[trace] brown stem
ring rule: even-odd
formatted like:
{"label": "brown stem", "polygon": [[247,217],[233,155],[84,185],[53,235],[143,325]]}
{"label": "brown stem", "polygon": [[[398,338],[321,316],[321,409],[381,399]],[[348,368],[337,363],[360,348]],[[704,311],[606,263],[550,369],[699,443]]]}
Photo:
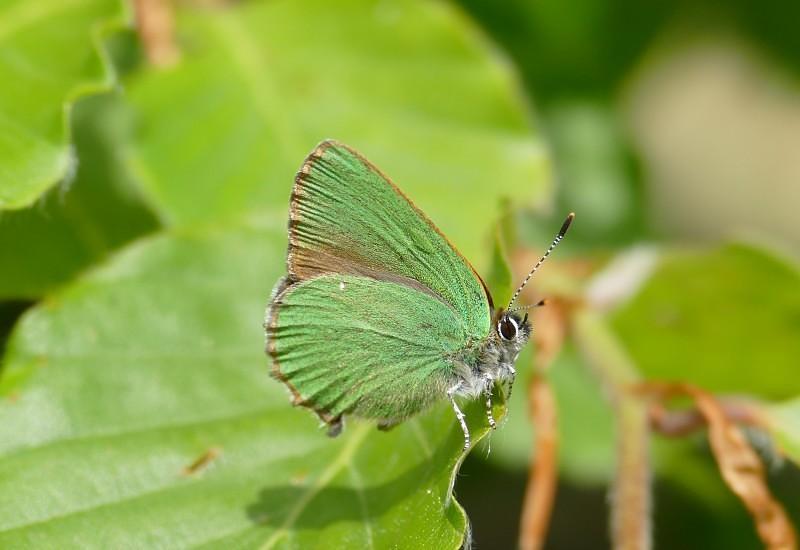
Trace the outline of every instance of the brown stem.
{"label": "brown stem", "polygon": [[557,413],[555,398],[551,386],[543,376],[535,374],[529,388],[529,398],[530,416],[535,427],[534,434],[534,455],[531,460],[521,519],[519,545],[521,550],[536,550],[543,547],[549,524],[556,492],[558,468],[558,446]]}
{"label": "brown stem", "polygon": [[174,22],[171,4],[166,0],[134,0],[134,8],[137,30],[149,61],[152,65],[162,67],[169,66],[178,61],[180,54],[174,40]]}
{"label": "brown stem", "polygon": [[562,348],[566,333],[567,319],[567,306],[557,299],[548,302],[548,306],[535,309],[533,323],[536,328],[534,335],[536,353],[533,366],[534,374],[528,389],[529,415],[534,431],[534,446],[529,466],[529,472],[520,524],[519,545],[523,550],[540,549],[544,543],[552,511],[557,484],[558,468],[558,442],[556,401],[552,389],[544,375]]}
{"label": "brown stem", "polygon": [[636,399],[626,395],[619,399],[617,405],[618,459],[612,493],[612,533],[615,549],[637,550],[651,547],[651,504],[647,414],[644,406]]}

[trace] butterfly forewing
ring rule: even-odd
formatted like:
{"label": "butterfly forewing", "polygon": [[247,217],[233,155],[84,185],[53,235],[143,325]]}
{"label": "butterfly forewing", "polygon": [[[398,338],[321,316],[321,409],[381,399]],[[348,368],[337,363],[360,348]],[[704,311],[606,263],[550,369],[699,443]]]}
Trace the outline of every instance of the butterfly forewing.
{"label": "butterfly forewing", "polygon": [[484,339],[489,332],[491,309],[490,298],[480,278],[469,264],[425,216],[376,168],[353,150],[337,142],[325,141],[306,160],[297,176],[291,199],[288,270],[291,281],[300,281],[327,273],[347,273],[405,285],[436,297],[451,306],[465,327],[467,338]]}

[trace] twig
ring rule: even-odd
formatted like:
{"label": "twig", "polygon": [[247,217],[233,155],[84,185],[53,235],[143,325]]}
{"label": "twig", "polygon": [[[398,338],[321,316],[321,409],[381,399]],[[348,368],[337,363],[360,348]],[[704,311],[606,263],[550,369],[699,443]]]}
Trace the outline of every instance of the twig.
{"label": "twig", "polygon": [[523,550],[535,550],[543,547],[552,513],[558,479],[558,444],[557,411],[555,397],[545,374],[563,346],[566,330],[566,306],[554,298],[546,307],[535,309],[533,323],[536,328],[534,335],[536,352],[533,363],[534,374],[528,389],[529,415],[534,433],[534,446],[529,466],[529,471],[520,523],[519,547]]}
{"label": "twig", "polygon": [[612,492],[612,538],[616,549],[640,550],[651,547],[651,502],[648,427],[646,410],[638,400],[624,394],[617,402],[618,450],[618,460]]}
{"label": "twig", "polygon": [[519,546],[521,550],[535,550],[543,548],[549,524],[556,492],[558,468],[558,445],[557,416],[555,400],[551,387],[544,377],[536,373],[529,388],[529,398],[530,416],[534,425],[534,451],[529,467],[529,472],[521,518]]}
{"label": "twig", "polygon": [[204,470],[220,457],[222,450],[220,447],[211,447],[198,457],[189,465],[182,469],[182,475],[187,476],[195,475]]}
{"label": "twig", "polygon": [[618,459],[611,495],[611,529],[613,548],[627,550],[642,550],[651,548],[651,504],[648,419],[646,406],[642,399],[627,389],[639,380],[637,371],[620,344],[597,315],[583,307],[572,316],[572,327],[575,339],[586,360],[601,380],[609,394],[616,413],[618,448]]}
{"label": "twig", "polygon": [[137,30],[149,61],[153,66],[164,67],[172,65],[180,59],[180,52],[174,41],[174,19],[171,4],[165,0],[134,0],[134,7]]}

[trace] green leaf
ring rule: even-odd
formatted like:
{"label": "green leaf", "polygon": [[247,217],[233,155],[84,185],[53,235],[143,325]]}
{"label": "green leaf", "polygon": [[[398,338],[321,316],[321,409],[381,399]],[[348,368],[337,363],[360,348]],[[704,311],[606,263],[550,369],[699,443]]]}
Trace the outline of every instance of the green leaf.
{"label": "green leaf", "polygon": [[500,10],[492,3],[479,0],[461,0],[458,2],[483,24],[489,34],[504,47],[520,69],[528,84],[545,103],[558,98],[590,95],[604,97],[614,92],[650,41],[671,19],[673,15],[683,5],[678,3],[643,3],[632,0],[616,0],[612,2],[593,0],[581,0],[576,2],[505,0]]}
{"label": "green leaf", "polygon": [[542,203],[548,196],[546,152],[532,134],[530,118],[513,74],[502,64],[459,11],[448,3],[351,1],[334,3],[317,0],[308,2],[243,3],[226,10],[183,11],[179,15],[179,36],[183,38],[184,62],[170,70],[153,70],[129,82],[128,89],[139,116],[138,146],[131,160],[153,201],[173,224],[183,225],[243,215],[283,217],[294,175],[303,159],[322,138],[335,138],[356,148],[392,178],[448,236],[465,256],[480,266],[490,258],[485,240],[501,195]]}
{"label": "green leaf", "polygon": [[613,316],[613,325],[643,374],[649,378],[686,381],[719,393],[748,393],[771,399],[791,398],[800,394],[800,379],[797,375],[797,359],[800,355],[800,274],[795,267],[776,257],[746,245],[730,245],[711,252],[676,252],[667,256],[637,296]]}
{"label": "green leaf", "polygon": [[[490,211],[502,196],[545,200],[547,163],[511,74],[450,4],[413,2],[390,4],[356,1],[345,4],[248,3],[224,10],[179,13],[184,63],[132,77],[129,88],[136,109],[138,138],[132,161],[158,214],[174,225],[169,234],[145,237],[48,297],[23,316],[9,342],[0,381],[0,547],[154,547],[386,546],[456,548],[464,541],[467,523],[462,508],[450,497],[464,439],[447,402],[385,434],[353,421],[339,439],[329,440],[308,411],[292,408],[282,386],[269,378],[261,322],[270,290],[285,268],[287,203],[293,175],[308,152],[322,137],[336,137],[357,146],[392,177],[472,260],[489,258],[483,245],[496,216]],[[464,404],[476,443],[488,429],[481,401]],[[98,169],[98,161],[86,156],[87,169]]]}
{"label": "green leaf", "polygon": [[124,16],[122,3],[117,0],[68,0],[56,2],[48,0],[6,0],[0,7],[0,105],[0,209],[20,208],[32,203],[49,187],[68,174],[75,162],[69,144],[69,113],[74,101],[82,96],[109,89],[113,81],[112,70],[101,44],[105,35],[121,27]]}
{"label": "green leaf", "polygon": [[157,221],[141,202],[128,175],[123,170],[120,155],[125,123],[119,97],[109,94],[85,99],[75,105],[73,117],[75,150],[79,161],[74,181],[63,189],[53,189],[38,203],[25,209],[3,213],[0,220],[0,299],[18,298],[37,299],[48,291],[72,278],[77,272],[103,258],[108,252],[157,227]]}
{"label": "green leaf", "polygon": [[513,293],[513,284],[511,268],[508,258],[506,245],[503,234],[502,224],[498,223],[492,239],[492,253],[490,263],[490,267],[485,281],[490,291],[496,307],[504,307],[509,301]]}
{"label": "green leaf", "polygon": [[553,149],[554,159],[562,185],[559,189],[559,213],[573,211],[579,214],[579,221],[570,232],[569,240],[607,248],[610,243],[620,244],[642,239],[646,230],[644,219],[646,208],[642,183],[638,183],[629,145],[624,138],[625,133],[614,112],[608,104],[598,101],[563,101],[551,106],[544,114]]}
{"label": "green leaf", "polygon": [[[464,439],[447,402],[385,434],[369,424],[352,422],[339,439],[329,440],[308,411],[291,407],[283,386],[268,377],[261,322],[272,284],[283,271],[284,229],[251,229],[189,233],[142,240],[25,315],[10,340],[0,397],[0,547],[183,547],[202,544],[212,547],[315,547],[381,547],[458,548],[466,531],[465,513],[449,495]],[[481,401],[467,404],[468,420],[477,441],[488,429]],[[220,455],[188,476],[182,471],[210,449],[218,449]]]}
{"label": "green leaf", "polygon": [[767,418],[771,428],[776,437],[781,450],[789,459],[800,465],[800,397],[795,398],[778,404],[768,405],[766,407]]}

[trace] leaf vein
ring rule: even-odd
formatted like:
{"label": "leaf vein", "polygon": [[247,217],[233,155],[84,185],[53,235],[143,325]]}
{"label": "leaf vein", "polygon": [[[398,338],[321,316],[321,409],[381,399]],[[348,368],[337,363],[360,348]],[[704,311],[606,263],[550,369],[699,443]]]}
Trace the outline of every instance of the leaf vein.
{"label": "leaf vein", "polygon": [[348,467],[353,483],[353,487],[358,498],[360,507],[362,514],[364,526],[366,542],[366,547],[375,549],[371,520],[369,518],[367,502],[362,479],[354,464],[350,464]]}
{"label": "leaf vein", "polygon": [[313,485],[301,495],[283,523],[261,547],[262,550],[267,550],[274,547],[289,531],[305,509],[323,488],[347,465],[363,442],[370,428],[366,423],[355,428],[353,435],[343,448],[335,459],[323,472]]}
{"label": "leaf vein", "polygon": [[277,407],[257,409],[224,416],[206,418],[189,422],[160,424],[115,432],[93,433],[50,440],[40,445],[36,445],[20,448],[14,451],[0,455],[0,461],[4,461],[10,458],[14,458],[27,453],[41,450],[59,445],[66,444],[99,441],[163,431],[189,429],[220,422],[230,422],[254,416],[265,416],[269,413],[274,411]]}

